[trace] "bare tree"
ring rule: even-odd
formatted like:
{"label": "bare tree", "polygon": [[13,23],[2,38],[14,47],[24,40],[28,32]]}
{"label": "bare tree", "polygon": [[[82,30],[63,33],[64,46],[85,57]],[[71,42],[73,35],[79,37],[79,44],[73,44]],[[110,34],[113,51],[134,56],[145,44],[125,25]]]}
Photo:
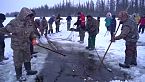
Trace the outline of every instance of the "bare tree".
{"label": "bare tree", "polygon": [[[112,14],[116,14],[120,11],[122,10],[126,10],[126,8],[130,15],[131,14],[136,13],[145,14],[145,0],[108,0],[106,1],[108,2],[104,2],[107,0],[97,0],[95,2],[92,0],[88,1],[84,3],[81,3],[80,0],[79,1],[79,3],[75,5],[73,0],[72,4],[71,1],[72,0],[63,0],[62,3],[57,4],[52,7],[48,7],[48,5],[41,6],[37,8],[34,8],[35,12],[36,10],[37,16],[50,16],[54,15],[61,14],[61,16],[65,16],[70,15],[76,16],[76,13],[80,11],[84,12],[86,15],[89,14],[93,16],[105,16],[107,12],[111,12]],[[6,16],[14,16],[15,12],[11,12],[13,13],[7,13]]]}

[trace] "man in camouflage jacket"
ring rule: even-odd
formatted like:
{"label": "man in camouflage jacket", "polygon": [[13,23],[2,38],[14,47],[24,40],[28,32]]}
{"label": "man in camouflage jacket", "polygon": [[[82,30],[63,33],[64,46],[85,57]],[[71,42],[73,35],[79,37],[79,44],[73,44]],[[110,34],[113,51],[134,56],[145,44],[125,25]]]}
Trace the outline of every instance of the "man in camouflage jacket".
{"label": "man in camouflage jacket", "polygon": [[120,13],[119,11],[118,17],[120,21],[121,24],[122,22],[121,34],[115,37],[114,40],[118,40],[123,39],[126,41],[125,46],[126,44],[125,56],[125,60],[124,64],[119,63],[119,66],[125,68],[130,68],[130,65],[135,65],[136,67],[137,63],[137,46],[136,44],[139,38],[137,24],[131,19],[129,17],[128,13],[125,11],[121,11]]}
{"label": "man in camouflage jacket", "polygon": [[36,36],[34,34],[34,25],[32,20],[33,16],[33,12],[29,9],[24,7],[24,9],[23,7],[17,17],[9,22],[5,27],[6,28],[0,28],[0,34],[9,34],[10,32],[11,40],[11,47],[13,50],[13,57],[14,63],[16,74],[17,80],[23,81],[27,79],[26,78],[22,78],[22,66],[24,63],[24,66],[27,72],[27,75],[33,75],[37,73],[37,71],[32,71],[31,69],[31,65],[30,61],[31,59],[30,44],[31,44],[30,37],[35,38]]}

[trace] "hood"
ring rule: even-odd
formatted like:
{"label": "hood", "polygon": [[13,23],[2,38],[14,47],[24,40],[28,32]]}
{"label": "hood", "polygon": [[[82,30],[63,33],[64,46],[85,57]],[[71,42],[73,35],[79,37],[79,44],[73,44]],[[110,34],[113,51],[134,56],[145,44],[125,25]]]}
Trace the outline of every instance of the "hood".
{"label": "hood", "polygon": [[29,15],[34,13],[29,9],[25,7],[23,7],[17,17],[17,19],[21,20],[25,20],[25,18]]}
{"label": "hood", "polygon": [[109,11],[106,15],[106,17],[112,17],[112,15]]}

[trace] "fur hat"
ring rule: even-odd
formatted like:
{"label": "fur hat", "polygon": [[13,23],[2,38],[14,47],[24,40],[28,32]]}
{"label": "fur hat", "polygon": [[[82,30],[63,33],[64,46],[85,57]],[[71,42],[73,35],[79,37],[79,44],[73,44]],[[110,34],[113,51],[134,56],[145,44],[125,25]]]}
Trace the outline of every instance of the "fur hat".
{"label": "fur hat", "polygon": [[112,17],[112,15],[109,11],[106,15],[106,17]]}
{"label": "fur hat", "polygon": [[120,16],[118,17],[126,18],[130,17],[129,16],[127,12],[125,11],[120,11],[118,15]]}

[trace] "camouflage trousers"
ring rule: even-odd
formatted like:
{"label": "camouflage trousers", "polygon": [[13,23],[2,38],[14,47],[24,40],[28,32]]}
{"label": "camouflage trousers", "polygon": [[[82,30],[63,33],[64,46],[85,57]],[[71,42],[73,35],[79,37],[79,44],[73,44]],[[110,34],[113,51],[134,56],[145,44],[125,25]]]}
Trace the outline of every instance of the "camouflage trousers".
{"label": "camouflage trousers", "polygon": [[137,64],[137,49],[136,42],[131,42],[131,43],[126,45],[125,56],[125,62],[124,63],[128,65],[135,64]]}
{"label": "camouflage trousers", "polygon": [[18,67],[19,68],[20,66],[21,68],[24,62],[30,62],[31,58],[31,55],[30,48],[29,48],[25,50],[21,49],[14,49],[13,52],[13,58],[15,67]]}

